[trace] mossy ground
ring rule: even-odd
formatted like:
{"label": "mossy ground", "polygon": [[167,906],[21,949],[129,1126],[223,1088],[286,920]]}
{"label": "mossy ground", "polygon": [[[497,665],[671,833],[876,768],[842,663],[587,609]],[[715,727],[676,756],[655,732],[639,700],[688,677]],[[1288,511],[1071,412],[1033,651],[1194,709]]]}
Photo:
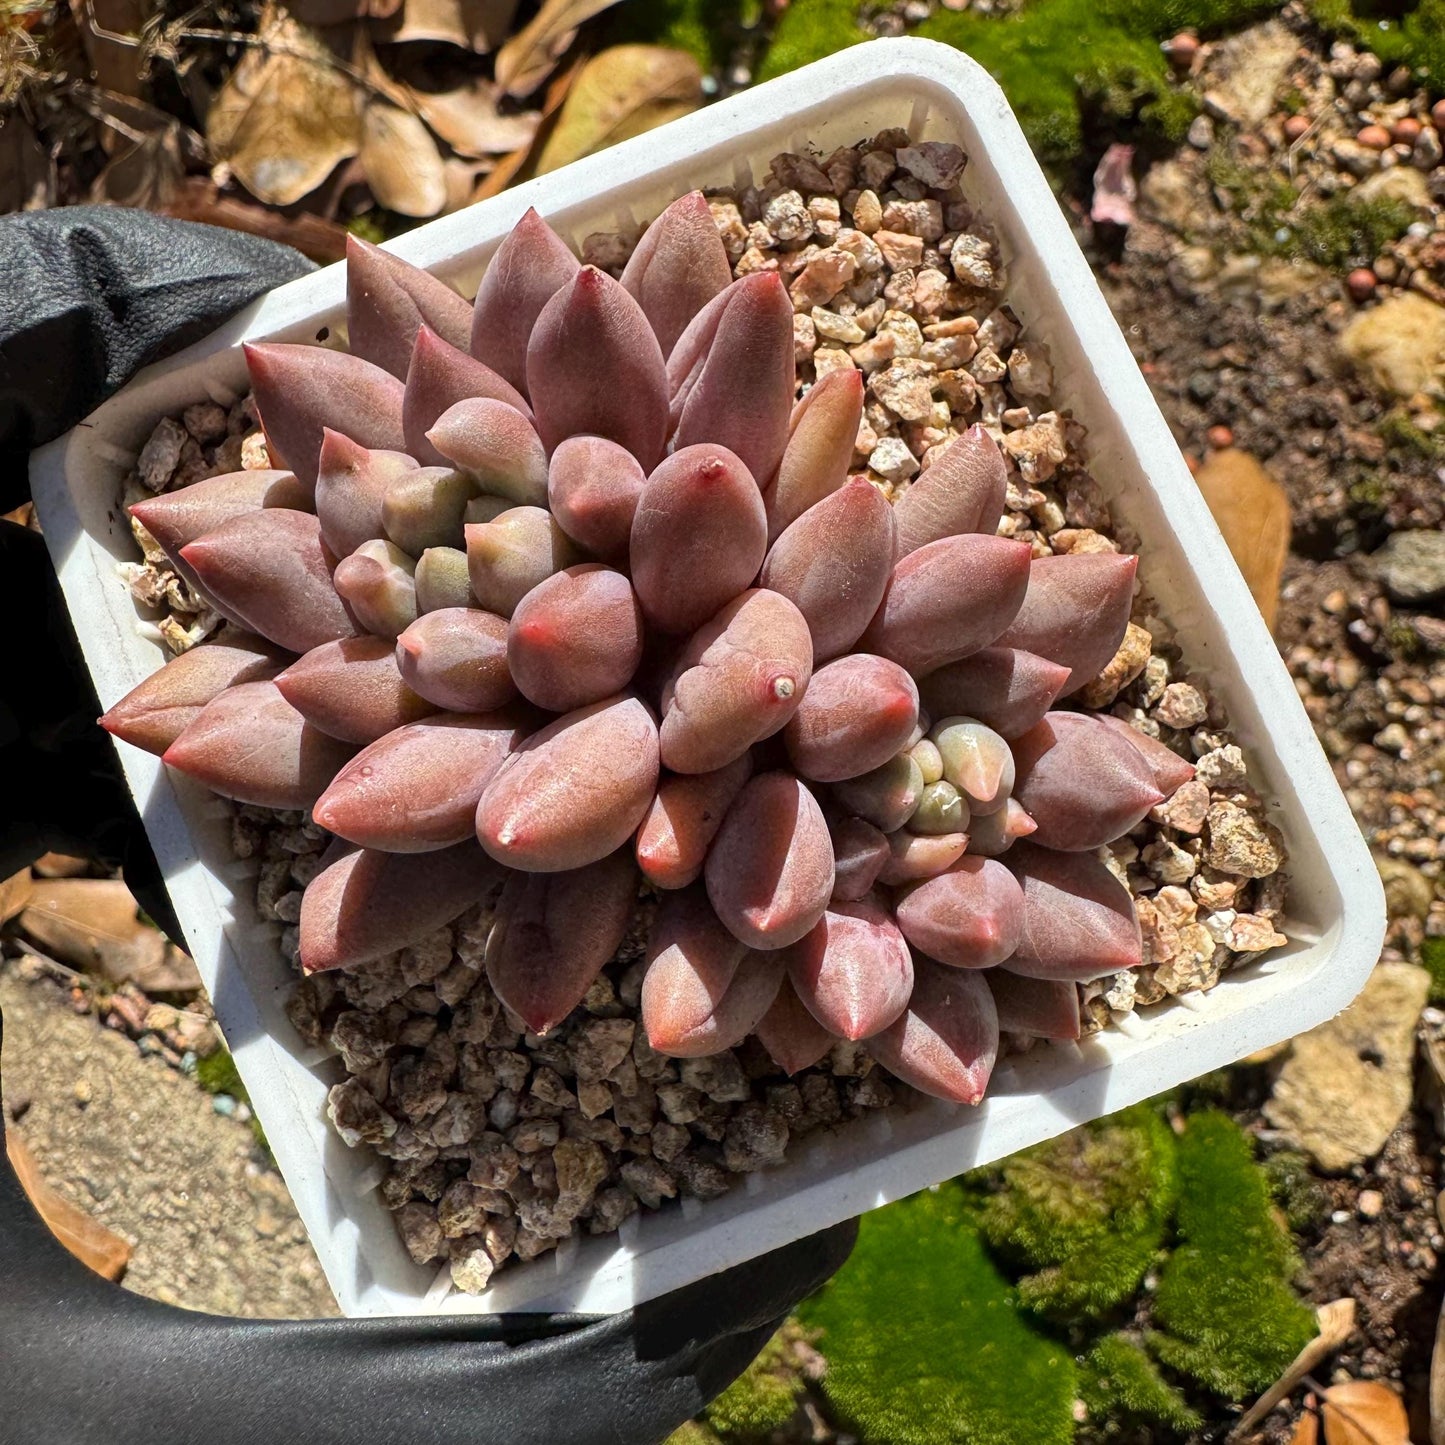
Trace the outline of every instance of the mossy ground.
{"label": "mossy ground", "polygon": [[257,1143],[269,1153],[269,1145],[259,1120],[251,1106],[248,1093],[236,1067],[233,1057],[227,1048],[221,1047],[195,1061],[195,1079],[204,1091],[212,1095],[228,1095],[251,1110],[249,1124]]}

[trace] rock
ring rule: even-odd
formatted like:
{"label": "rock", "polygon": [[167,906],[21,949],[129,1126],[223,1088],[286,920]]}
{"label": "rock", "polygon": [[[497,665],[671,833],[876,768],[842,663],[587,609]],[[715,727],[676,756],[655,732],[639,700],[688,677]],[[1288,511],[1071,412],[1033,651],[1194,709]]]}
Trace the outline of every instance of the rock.
{"label": "rock", "polygon": [[1131,622],[1126,625],[1125,635],[1119,649],[1100,674],[1083,688],[1081,699],[1089,708],[1103,708],[1112,703],[1122,689],[1141,674],[1149,658],[1152,645],[1152,635],[1146,630]]}
{"label": "rock", "polygon": [[1349,202],[1362,204],[1375,201],[1392,201],[1404,204],[1425,215],[1433,209],[1427,177],[1411,166],[1394,166],[1365,178],[1347,194]]}
{"label": "rock", "polygon": [[1157,162],[1148,169],[1140,184],[1140,196],[1146,211],[1179,234],[1187,234],[1198,222],[1198,188],[1191,176],[1190,168],[1176,157]]}
{"label": "rock", "polygon": [[1322,1169],[1340,1172],[1377,1154],[1411,1103],[1415,1027],[1429,994],[1430,978],[1425,969],[1404,963],[1382,963],[1377,966],[1359,997],[1344,1013],[1295,1040],[1263,1112],[1288,1145],[1308,1153]]}
{"label": "rock", "polygon": [[1414,865],[1403,859],[1386,856],[1377,856],[1375,862],[1384,887],[1388,916],[1392,921],[1403,918],[1425,919],[1433,901],[1433,888],[1430,880]]}
{"label": "rock", "polygon": [[1194,478],[1267,624],[1273,626],[1278,604],[1281,573],[1290,540],[1290,509],[1286,492],[1251,454],[1233,447],[1211,454]]}
{"label": "rock", "polygon": [[1411,292],[1390,298],[1357,316],[1341,334],[1339,344],[1345,357],[1372,387],[1388,396],[1406,398],[1422,391],[1445,395],[1445,308],[1421,295]]}
{"label": "rock", "polygon": [[1376,572],[1392,599],[1403,604],[1427,604],[1445,596],[1445,531],[1407,531],[1394,533],[1385,545],[1370,557]]}
{"label": "rock", "polygon": [[1273,873],[1284,864],[1286,855],[1279,831],[1271,824],[1253,816],[1242,806],[1227,801],[1212,805],[1207,816],[1208,844],[1205,860],[1208,865],[1222,872],[1248,878],[1261,878]]}
{"label": "rock", "polygon": [[1260,265],[1257,277],[1258,298],[1264,310],[1276,310],[1290,300],[1313,291],[1329,274],[1322,268],[1298,259],[1267,258]]}
{"label": "rock", "polygon": [[1278,20],[1272,20],[1212,45],[1199,80],[1205,109],[1216,119],[1226,120],[1246,129],[1257,126],[1271,114],[1277,93],[1296,58],[1299,42],[1291,30]]}

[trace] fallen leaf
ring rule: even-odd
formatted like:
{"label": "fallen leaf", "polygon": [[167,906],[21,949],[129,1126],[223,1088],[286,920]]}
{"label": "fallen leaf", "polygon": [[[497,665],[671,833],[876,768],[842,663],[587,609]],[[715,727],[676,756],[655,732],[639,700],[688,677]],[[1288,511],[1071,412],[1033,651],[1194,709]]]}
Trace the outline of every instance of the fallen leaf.
{"label": "fallen leaf", "polygon": [[544,80],[571,43],[577,28],[587,20],[611,6],[617,0],[543,0],[542,6],[532,20],[503,46],[496,59],[495,71],[498,82],[509,95],[518,96],[529,94]]}
{"label": "fallen leaf", "polygon": [[585,57],[578,56],[552,76],[545,91],[537,133],[529,144],[519,147],[498,162],[474,192],[472,200],[477,202],[499,193],[510,185],[529,178],[536,173],[536,159],[548,137],[562,107],[585,63]]}
{"label": "fallen leaf", "polygon": [[401,6],[393,6],[389,21],[374,27],[377,39],[386,42],[441,41],[482,54],[489,54],[505,41],[510,31],[518,0],[405,0]]}
{"label": "fallen leaf", "polygon": [[33,891],[32,877],[29,869],[23,869],[0,883],[0,925],[16,917],[27,905]]}
{"label": "fallen leaf", "polygon": [[113,1281],[120,1280],[131,1254],[131,1245],[60,1195],[42,1179],[32,1154],[13,1128],[6,1131],[6,1152],[22,1188],[47,1226],[65,1248],[90,1269]]}
{"label": "fallen leaf", "polygon": [[1281,574],[1290,541],[1291,518],[1287,494],[1252,455],[1233,447],[1211,454],[1194,478],[1267,624],[1273,629],[1278,606]]}
{"label": "fallen leaf", "polygon": [[362,144],[361,92],[323,39],[269,2],[261,17],[257,47],[248,50],[217,95],[206,117],[206,137],[216,158],[226,161],[235,175],[253,195],[271,205],[291,205],[320,185],[340,162],[358,153]]}
{"label": "fallen leaf", "polygon": [[494,83],[479,76],[468,84],[446,92],[432,92],[405,87],[406,98],[435,134],[460,156],[478,158],[507,153],[531,145],[542,116],[536,110],[503,115],[498,108],[499,91]]}
{"label": "fallen leaf", "polygon": [[175,121],[129,144],[109,161],[91,187],[90,199],[94,202],[158,211],[172,200],[185,175],[180,124]]}
{"label": "fallen leaf", "polygon": [[0,114],[0,214],[49,208],[54,202],[54,173],[50,158],[30,124],[18,110],[12,108],[8,114]]}
{"label": "fallen leaf", "polygon": [[537,171],[542,174],[698,109],[702,102],[700,66],[694,57],[682,50],[644,45],[621,45],[602,52],[586,63],[566,100],[557,123],[542,150]]}
{"label": "fallen leaf", "polygon": [[420,118],[383,101],[373,100],[365,110],[360,160],[373,196],[381,206],[407,216],[430,217],[441,211],[448,197],[442,159],[432,136]]}
{"label": "fallen leaf", "polygon": [[1314,1404],[1314,1397],[1311,1396],[1291,1436],[1290,1445],[1318,1445],[1319,1437],[1319,1419]]}
{"label": "fallen leaf", "polygon": [[92,866],[91,862],[88,858],[55,852],[47,852],[35,860],[30,866],[36,877],[44,879],[82,877],[88,876]]}
{"label": "fallen leaf", "polygon": [[1324,1392],[1321,1410],[1326,1445],[1410,1445],[1407,1413],[1398,1395],[1382,1382],[1356,1380],[1333,1386]]}
{"label": "fallen leaf", "polygon": [[443,169],[446,191],[446,199],[442,214],[449,214],[472,203],[472,198],[479,176],[491,169],[486,163],[449,156],[443,163]]}

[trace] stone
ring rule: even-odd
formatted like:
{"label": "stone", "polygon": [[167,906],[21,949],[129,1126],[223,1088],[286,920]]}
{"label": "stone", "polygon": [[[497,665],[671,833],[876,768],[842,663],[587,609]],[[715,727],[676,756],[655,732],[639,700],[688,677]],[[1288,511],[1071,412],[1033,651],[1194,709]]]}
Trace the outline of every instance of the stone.
{"label": "stone", "polygon": [[1150,818],[1178,832],[1192,836],[1199,834],[1206,820],[1210,804],[1209,789],[1195,778],[1182,784],[1167,801],[1151,809]]}
{"label": "stone", "polygon": [[1430,880],[1414,865],[1404,859],[1378,855],[1374,860],[1384,888],[1388,916],[1392,921],[1404,918],[1425,919],[1430,910],[1433,899],[1433,888]]}
{"label": "stone", "polygon": [[[1120,691],[1141,674],[1151,654],[1152,636],[1148,631],[1130,621],[1117,653],[1100,674],[1086,685],[1081,694],[1081,699],[1088,707],[1098,709],[1106,707],[1114,701]],[[1084,547],[1069,550],[1086,550]]]}
{"label": "stone", "polygon": [[1407,398],[1421,392],[1445,396],[1445,308],[1417,293],[1409,292],[1390,298],[1358,314],[1340,335],[1339,344],[1345,357],[1371,386],[1387,396]]}
{"label": "stone", "polygon": [[1423,214],[1429,214],[1433,208],[1427,179],[1420,171],[1411,166],[1394,166],[1365,178],[1346,195],[1351,204],[1362,204],[1377,201],[1389,201],[1401,203]]}
{"label": "stone", "polygon": [[1167,685],[1153,715],[1160,723],[1175,729],[1191,728],[1204,721],[1207,714],[1207,702],[1198,689],[1185,681]]}
{"label": "stone", "polygon": [[1204,861],[1221,872],[1248,878],[1261,878],[1273,873],[1282,866],[1286,856],[1281,836],[1274,826],[1255,817],[1245,808],[1235,803],[1219,802],[1210,807],[1207,817],[1208,845]]}
{"label": "stone", "polygon": [[1268,1121],[1282,1135],[1285,1143],[1308,1154],[1322,1169],[1337,1173],[1377,1155],[1410,1105],[1416,1024],[1429,995],[1430,978],[1425,969],[1405,963],[1379,963],[1356,1001],[1340,1015],[1294,1041],[1263,1110]]}
{"label": "stone", "polygon": [[1206,111],[1216,119],[1226,120],[1246,130],[1259,125],[1274,110],[1275,98],[1298,54],[1299,38],[1280,20],[1271,20],[1211,45],[1198,82]]}
{"label": "stone", "polygon": [[1397,531],[1370,559],[1375,571],[1393,600],[1406,605],[1424,605],[1445,597],[1445,531]]}
{"label": "stone", "polygon": [[1141,199],[1147,211],[1178,234],[1187,234],[1197,223],[1198,192],[1188,167],[1178,158],[1158,161],[1147,170],[1140,184]]}

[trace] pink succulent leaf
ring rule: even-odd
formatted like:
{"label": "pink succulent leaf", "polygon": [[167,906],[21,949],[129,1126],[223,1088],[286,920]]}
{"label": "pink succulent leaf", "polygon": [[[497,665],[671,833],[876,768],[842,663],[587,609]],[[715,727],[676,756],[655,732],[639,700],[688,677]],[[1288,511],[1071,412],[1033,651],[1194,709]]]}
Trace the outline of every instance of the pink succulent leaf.
{"label": "pink succulent leaf", "polygon": [[[417,560],[414,578],[418,614],[423,615],[437,611],[478,607],[477,601],[472,593],[467,551],[449,546],[425,549]],[[464,707],[463,711],[488,710]]]}
{"label": "pink succulent leaf", "polygon": [[474,356],[492,368],[523,394],[527,391],[527,349],[533,328],[545,305],[560,288],[571,281],[579,270],[579,261],[532,207],[527,210],[508,234],[489,263],[476,296],[470,350]]}
{"label": "pink succulent leaf", "polygon": [[704,874],[708,895],[721,921],[735,936],[750,947],[767,950],[785,947],[803,937],[821,918],[833,890],[834,860],[826,823],[815,799],[803,784],[787,773],[771,772],[754,776],[745,786],[725,818],[706,860]]}
{"label": "pink succulent leaf", "polygon": [[917,763],[908,753],[900,753],[881,766],[856,778],[842,780],[832,785],[831,794],[845,810],[865,819],[886,834],[894,833],[911,817],[918,805],[924,788],[923,776]]}
{"label": "pink succulent leaf", "polygon": [[1004,647],[988,647],[933,672],[919,682],[921,705],[934,720],[959,714],[974,717],[1010,740],[1025,733],[1042,719],[1067,681],[1069,669],[1038,655]]}
{"label": "pink succulent leaf", "polygon": [[664,774],[636,836],[635,853],[645,878],[661,889],[682,889],[700,877],[707,854],[727,812],[753,771],[752,757],[746,753],[714,772],[685,775]]}
{"label": "pink succulent leaf", "polygon": [[662,352],[641,307],[619,283],[591,266],[582,269],[550,299],[540,314],[528,346],[528,389],[536,415],[537,429],[549,454],[569,436],[600,435],[623,446],[649,471],[662,459],[667,436],[667,381]]}
{"label": "pink succulent leaf", "polygon": [[1012,956],[1018,947],[1023,923],[1024,901],[1022,890],[1009,869],[997,860],[964,856],[945,872],[910,889],[896,904],[897,924],[910,944],[933,959],[957,968],[987,969]]}
{"label": "pink succulent leaf", "polygon": [[632,580],[650,626],[671,634],[692,633],[753,582],[766,552],[766,521],[762,498],[751,474],[735,455],[719,445],[694,445],[672,453],[648,478],[634,515],[629,546]]}
{"label": "pink succulent leaf", "polygon": [[642,659],[644,635],[642,612],[631,585],[623,573],[589,562],[555,573],[529,592],[518,605],[508,626],[507,661],[518,690],[533,703],[552,712],[568,712],[621,692],[630,683]]}
{"label": "pink succulent leaf", "polygon": [[647,478],[638,460],[626,449],[602,437],[578,436],[565,439],[552,453],[548,475],[548,504],[560,527],[586,551],[609,563],[626,562],[634,517]]}
{"label": "pink succulent leaf", "polygon": [[859,776],[883,765],[906,745],[918,721],[918,689],[912,678],[897,664],[871,654],[855,653],[824,665],[814,673],[799,706],[783,731],[790,759],[800,775],[817,782],[832,782]]}
{"label": "pink succulent leaf", "polygon": [[1116,653],[1124,637],[1129,617],[1138,558],[1110,553],[1074,554],[1041,557],[1032,561],[1027,592],[1017,615],[995,644],[1035,653],[1071,670],[1059,696],[1070,696],[1096,677]]}
{"label": "pink succulent leaf", "polygon": [[418,330],[406,376],[403,409],[405,449],[424,465],[440,465],[446,460],[428,439],[428,434],[445,412],[462,400],[484,398],[506,404],[530,420],[531,410],[525,397],[496,371],[441,338],[425,324]]}
{"label": "pink succulent leaf", "polygon": [[890,852],[878,876],[878,881],[887,886],[899,886],[935,878],[948,872],[964,855],[971,846],[971,834],[955,833],[932,835],[916,835],[901,829],[886,836]]}
{"label": "pink succulent leaf", "polygon": [[[305,512],[313,510],[309,493],[291,472],[275,470],[251,470],[225,474],[201,480],[171,492],[146,499],[131,505],[128,513],[144,526],[174,564],[179,562],[182,548],[235,518],[271,507]],[[180,569],[189,579],[190,569],[180,562]]]}
{"label": "pink succulent leaf", "polygon": [[800,1000],[819,1023],[837,1036],[854,1042],[873,1035],[892,1024],[905,1009],[914,983],[913,961],[905,938],[878,897],[867,897],[856,902],[832,901],[817,925],[787,953],[789,977]]}
{"label": "pink succulent leaf", "polygon": [[524,597],[547,578],[584,560],[577,548],[544,508],[518,507],[503,512],[491,522],[465,524],[464,531],[467,565],[472,594],[483,609],[509,619]]}
{"label": "pink succulent leaf", "polygon": [[312,811],[318,825],[359,846],[394,852],[425,852],[453,845],[473,835],[477,805],[485,788],[525,736],[529,722],[518,709],[479,715],[440,715],[395,729],[363,750],[337,774]]}
{"label": "pink succulent leaf", "polygon": [[1195,767],[1164,743],[1131,726],[1122,719],[1103,713],[1091,715],[1120,736],[1125,738],[1140,752],[1151,772],[1155,785],[1167,800],[1182,784],[1191,780],[1195,773]]}
{"label": "pink succulent leaf", "polygon": [[192,777],[217,794],[239,802],[279,809],[308,809],[356,749],[315,729],[285,698],[272,680],[236,684],[209,701],[168,747],[162,759],[169,766]]}
{"label": "pink succulent leaf", "polygon": [[650,711],[637,698],[626,695],[598,702],[557,719],[533,735],[509,757],[485,791],[476,812],[476,829],[484,848],[501,863],[531,871],[550,872],[579,868],[610,854],[628,841],[642,820],[656,790],[659,772],[657,730]]}
{"label": "pink succulent leaf", "polygon": [[1003,809],[971,819],[967,850],[970,854],[987,857],[998,857],[1007,851],[1017,839],[1029,836],[1037,831],[1037,824],[1016,799],[1011,797]]}
{"label": "pink succulent leaf", "polygon": [[393,641],[416,619],[415,565],[410,556],[392,543],[379,540],[365,543],[336,566],[333,581],[337,592],[361,626],[376,637]]}
{"label": "pink succulent leaf", "polygon": [[1078,989],[1074,982],[1024,977],[1001,968],[988,971],[985,975],[994,1000],[1000,1032],[1067,1041],[1077,1040],[1082,1035]]}
{"label": "pink succulent leaf", "polygon": [[366,448],[401,451],[405,448],[403,421],[404,384],[387,371],[348,353],[307,345],[269,343],[244,345],[247,367],[271,462],[292,470],[310,498],[314,493],[324,429],[330,426]]}
{"label": "pink succulent leaf", "polygon": [[673,202],[645,231],[622,273],[621,284],[634,296],[647,318],[666,357],[697,312],[731,283],[731,266],[706,200],[700,191],[693,191]]}
{"label": "pink succulent leaf", "polygon": [[332,579],[334,559],[323,546],[318,519],[309,513],[273,508],[238,516],[182,548],[182,558],[195,573],[206,593],[214,598],[226,616],[291,652],[304,653],[323,643],[361,632],[337,592]]}
{"label": "pink succulent leaf", "polygon": [[449,464],[464,472],[484,494],[505,498],[516,504],[543,506],[547,505],[548,479],[547,457],[539,436],[528,417],[507,403],[483,396],[461,400],[442,413],[426,436],[433,449]]}
{"label": "pink succulent leaf", "polygon": [[625,848],[573,870],[513,873],[504,888],[486,950],[486,971],[495,994],[533,1032],[543,1036],[563,1020],[581,1001],[597,975],[616,952],[625,937],[636,900],[637,876],[629,852]]}
{"label": "pink succulent leaf", "polygon": [[284,698],[314,726],[340,740],[361,745],[373,743],[395,729],[434,713],[437,708],[406,685],[398,667],[393,643],[387,638],[371,636],[343,639],[320,646],[301,657],[275,679]]}
{"label": "pink succulent leaf", "polygon": [[338,557],[348,556],[367,542],[384,538],[383,506],[388,487],[396,478],[417,468],[417,462],[405,453],[363,448],[329,427],[324,429],[315,494],[315,507],[325,545]]}
{"label": "pink succulent leaf", "polygon": [[926,958],[916,959],[914,989],[907,1009],[895,1023],[869,1042],[870,1053],[894,1075],[918,1091],[953,1103],[976,1104],[983,1098],[998,1054],[999,1026],[994,1000],[982,971],[949,968]]}
{"label": "pink succulent leaf", "polygon": [[856,902],[868,894],[886,866],[890,852],[890,839],[872,824],[859,817],[836,816],[829,819],[829,828],[835,863],[835,874],[831,902]]}
{"label": "pink succulent leaf", "polygon": [[755,1029],[755,1034],[775,1063],[790,1077],[822,1060],[834,1045],[835,1039],[812,1015],[802,1003],[790,981],[785,977],[772,1004]]}
{"label": "pink succulent leaf", "polygon": [[773,542],[798,518],[846,483],[862,416],[864,395],[863,374],[849,366],[828,372],[792,407],[788,437],[777,472],[765,489],[769,543]]}
{"label": "pink succulent leaf", "polygon": [[1015,783],[1015,762],[1008,742],[997,732],[973,718],[944,718],[935,724],[932,736],[941,761],[943,779],[957,789],[973,818],[995,813],[1006,806]]}
{"label": "pink succulent leaf", "polygon": [[772,478],[785,450],[795,385],[793,308],[785,286],[775,272],[758,272],[733,282],[699,312],[681,336],[668,359],[667,375],[675,447],[707,442],[724,446],[738,455],[755,479]]}
{"label": "pink succulent leaf", "polygon": [[261,638],[233,628],[205,645],[191,648],[159,668],[113,706],[99,720],[99,725],[115,737],[159,756],[163,754],[206,705],[233,685],[271,679],[294,658],[290,653]]}
{"label": "pink succulent leaf", "polygon": [[505,873],[472,842],[425,854],[402,854],[356,849],[338,840],[323,858],[323,868],[303,892],[299,925],[301,965],[307,973],[368,963],[416,942],[444,926],[500,888]]}
{"label": "pink succulent leaf", "polygon": [[507,664],[507,620],[472,607],[454,607],[428,612],[417,618],[397,639],[396,654],[401,677],[413,691],[438,707],[457,712],[489,712],[507,705],[518,693]]}
{"label": "pink succulent leaf", "polygon": [[960,534],[995,534],[1004,510],[1007,485],[1005,464],[999,446],[981,425],[973,425],[951,442],[923,473],[909,485],[895,503],[900,558],[932,542]]}
{"label": "pink succulent leaf", "polygon": [[351,353],[366,359],[404,381],[418,328],[425,323],[450,344],[465,350],[469,344],[473,306],[443,281],[401,259],[393,253],[353,235],[347,235],[347,338]]}
{"label": "pink succulent leaf", "polygon": [[1084,982],[1142,964],[1141,932],[1130,893],[1092,853],[1059,853],[1029,842],[1018,842],[1005,860],[1022,887],[1024,898],[1023,924],[1017,951],[1003,965],[1010,971],[1031,978]]}
{"label": "pink succulent leaf", "polygon": [[1018,772],[1013,794],[1038,825],[1033,839],[1043,847],[1072,852],[1094,850],[1124,835],[1165,797],[1155,784],[1149,763],[1134,745],[1091,715],[1054,711],[1012,745]]}
{"label": "pink succulent leaf", "polygon": [[815,660],[822,663],[845,652],[863,635],[883,599],[893,570],[894,530],[893,507],[872,484],[862,477],[853,479],[808,509],[774,541],[764,563],[758,584],[788,597],[801,611],[811,630]]}
{"label": "pink succulent leaf", "polygon": [[681,653],[662,695],[662,762],[674,772],[709,773],[737,759],[755,743],[778,732],[792,716],[807,689],[811,675],[811,645],[806,624],[798,610],[779,594],[753,589],[734,600],[692,638]]}
{"label": "pink succulent leaf", "polygon": [[1028,545],[1008,539],[964,534],[929,543],[904,557],[895,567],[885,597],[861,641],[862,648],[889,658],[920,677],[994,643],[1013,619],[1023,601],[1030,577]]}

